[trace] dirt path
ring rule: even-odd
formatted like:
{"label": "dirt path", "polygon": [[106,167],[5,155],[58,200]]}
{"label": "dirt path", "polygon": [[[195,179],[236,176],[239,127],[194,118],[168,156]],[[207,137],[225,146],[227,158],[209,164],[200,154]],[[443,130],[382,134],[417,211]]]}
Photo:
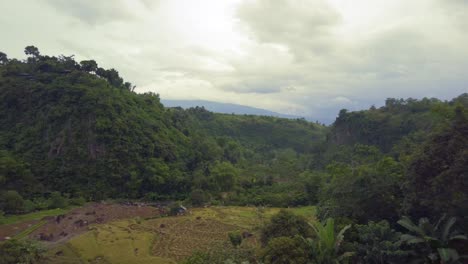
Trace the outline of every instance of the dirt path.
{"label": "dirt path", "polygon": [[40,221],[38,220],[30,220],[32,221],[27,221],[19,223],[12,224],[0,225],[0,241],[3,241],[7,239],[7,238],[11,238],[18,234],[22,231],[38,223]]}
{"label": "dirt path", "polygon": [[158,216],[160,213],[159,209],[151,206],[138,205],[106,204],[108,203],[93,203],[82,207],[74,209],[64,215],[60,215],[55,217],[46,217],[47,223],[30,234],[30,237],[45,242],[44,244],[50,247],[67,241],[73,237],[89,230],[91,224],[102,224],[121,219],[140,217],[142,218],[146,218]]}

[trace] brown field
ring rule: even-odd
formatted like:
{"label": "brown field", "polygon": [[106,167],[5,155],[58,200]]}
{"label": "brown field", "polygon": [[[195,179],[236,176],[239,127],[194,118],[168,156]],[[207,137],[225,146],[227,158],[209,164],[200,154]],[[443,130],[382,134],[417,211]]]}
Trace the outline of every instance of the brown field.
{"label": "brown field", "polygon": [[92,203],[80,208],[76,208],[65,214],[56,216],[46,217],[47,223],[30,234],[31,238],[43,241],[47,244],[54,244],[64,242],[77,235],[88,231],[89,225],[96,224],[102,224],[122,219],[126,219],[136,217],[140,217],[145,218],[159,216],[159,209],[151,206],[140,206],[102,203]]}
{"label": "brown field", "polygon": [[[195,251],[202,251],[212,248],[221,248],[232,247],[228,239],[228,232],[236,230],[249,233],[250,237],[242,242],[242,247],[257,248],[258,227],[280,209],[270,208],[261,209],[253,207],[211,207],[209,208],[197,208],[190,210],[187,215],[171,217],[160,217],[145,220],[140,217],[132,219],[114,221],[106,224],[94,224],[89,226],[88,231],[64,243],[59,244],[49,250],[47,263],[115,263],[130,264],[134,263],[173,264],[189,256]],[[303,215],[312,221],[314,220],[315,208],[311,207],[289,209]]]}

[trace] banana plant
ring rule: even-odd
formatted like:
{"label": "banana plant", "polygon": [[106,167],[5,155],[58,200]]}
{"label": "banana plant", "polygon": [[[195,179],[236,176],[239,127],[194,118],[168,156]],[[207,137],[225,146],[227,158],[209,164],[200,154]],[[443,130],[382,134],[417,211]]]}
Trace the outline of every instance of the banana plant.
{"label": "banana plant", "polygon": [[330,218],[324,223],[317,222],[310,224],[315,232],[316,237],[314,239],[310,238],[306,239],[313,250],[311,258],[314,260],[314,263],[321,264],[336,264],[340,263],[353,255],[353,252],[347,252],[343,254],[340,254],[339,250],[344,238],[344,234],[352,225],[348,225],[343,228],[335,235],[335,223],[333,219]]}
{"label": "banana plant", "polygon": [[466,256],[460,256],[456,249],[453,248],[453,242],[461,240],[467,240],[467,236],[457,233],[453,228],[457,218],[452,217],[445,221],[445,215],[439,219],[436,225],[431,224],[427,218],[421,218],[416,226],[408,217],[404,217],[397,223],[409,231],[409,233],[401,235],[400,239],[402,243],[409,245],[410,247],[414,249],[415,263],[432,263],[451,264],[462,263],[462,259],[466,259]]}

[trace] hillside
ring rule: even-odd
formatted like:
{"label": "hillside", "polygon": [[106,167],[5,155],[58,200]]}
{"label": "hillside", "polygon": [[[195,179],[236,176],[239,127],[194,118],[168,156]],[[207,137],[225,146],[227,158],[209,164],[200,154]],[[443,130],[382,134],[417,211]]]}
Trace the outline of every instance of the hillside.
{"label": "hillside", "polygon": [[201,100],[171,100],[162,98],[161,101],[165,107],[181,107],[185,109],[199,107],[204,107],[206,110],[217,113],[231,114],[242,115],[246,115],[269,116],[283,118],[293,119],[306,118],[300,116],[284,114],[275,112],[268,110],[259,108],[236,104],[215,102],[211,101]]}
{"label": "hillside", "polygon": [[[135,94],[131,84],[123,81],[115,69],[107,70],[100,68],[95,61],[75,62],[72,57],[53,57],[40,55],[39,51],[32,46],[27,61],[9,60],[0,67],[0,142],[2,159],[12,161],[7,169],[7,178],[2,190],[18,190],[24,197],[32,198],[55,191],[75,197],[96,200],[107,198],[131,198],[170,199],[187,197],[194,189],[202,187],[210,193],[205,196],[217,196],[220,191],[242,190],[241,181],[254,182],[265,177],[284,178],[291,177],[287,172],[268,174],[275,162],[271,162],[284,150],[291,150],[293,156],[310,152],[318,142],[323,141],[326,131],[324,127],[301,120],[290,120],[270,117],[215,114],[199,108],[184,110],[163,107],[157,94]],[[228,174],[232,179],[227,184],[218,177]],[[259,167],[264,173],[253,175],[247,171],[258,171],[254,168]],[[255,163],[249,158],[256,153]]]}
{"label": "hillside", "polygon": [[[163,107],[158,94],[133,92],[134,86],[121,78],[116,70],[100,68],[93,60],[77,62],[71,57],[42,56],[37,48],[30,46],[25,49],[28,58],[23,61],[0,56],[0,223],[1,242],[0,256],[12,259],[9,263],[18,263],[23,256],[61,263],[65,260],[89,263],[149,262],[198,264],[203,263],[223,263],[227,260],[273,263],[278,254],[288,262],[292,256],[299,263],[337,263],[337,243],[331,243],[327,252],[311,256],[310,251],[319,252],[332,238],[344,243],[339,253],[359,263],[406,263],[413,258],[425,259],[429,251],[436,258],[459,259],[457,251],[464,254],[466,246],[460,233],[467,232],[468,178],[468,94],[463,94],[449,102],[436,99],[387,99],[384,107],[352,112],[341,110],[335,122],[329,127],[299,119],[287,119],[279,117],[214,113],[202,108]],[[444,223],[445,234],[452,230],[449,240],[444,234],[439,241],[439,227],[428,223]],[[38,240],[49,248],[46,255],[28,240]],[[419,246],[428,237],[443,244]],[[296,207],[288,211],[272,207]],[[307,214],[308,219],[292,213]],[[333,234],[341,228],[341,235]],[[341,236],[348,229],[349,236]]]}

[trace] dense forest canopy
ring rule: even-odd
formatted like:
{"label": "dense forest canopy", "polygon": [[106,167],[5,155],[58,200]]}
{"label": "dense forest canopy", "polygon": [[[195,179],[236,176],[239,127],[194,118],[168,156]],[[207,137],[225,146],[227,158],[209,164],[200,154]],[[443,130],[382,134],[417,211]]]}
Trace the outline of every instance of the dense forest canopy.
{"label": "dense forest canopy", "polygon": [[185,110],[181,108],[165,108],[160,102],[159,95],[151,93],[138,94],[132,91],[135,86],[123,80],[115,69],[105,70],[92,60],[78,62],[71,56],[43,56],[35,46],[27,46],[25,50],[27,60],[9,59],[5,53],[0,53],[0,173],[1,211],[15,213],[41,208],[45,200],[57,195],[72,199],[98,200],[109,198],[160,200],[187,200],[194,204],[214,203],[248,205],[288,206],[318,204],[321,216],[351,219],[360,223],[385,219],[395,221],[402,215],[440,217],[443,213],[461,218],[466,217],[468,156],[467,121],[468,93],[448,101],[432,98],[414,99],[388,99],[383,107],[353,112],[342,110],[333,124],[329,127],[299,119],[295,120],[260,116],[217,114],[198,107]]}

